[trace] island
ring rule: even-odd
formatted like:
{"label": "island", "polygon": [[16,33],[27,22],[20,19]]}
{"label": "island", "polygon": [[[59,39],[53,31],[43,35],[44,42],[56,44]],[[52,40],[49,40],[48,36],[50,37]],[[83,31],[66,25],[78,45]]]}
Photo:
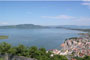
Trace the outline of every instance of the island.
{"label": "island", "polygon": [[17,25],[12,25],[0,26],[0,29],[38,29],[47,28],[51,28],[48,26],[44,26],[32,24],[21,24]]}
{"label": "island", "polygon": [[8,39],[8,36],[0,35],[0,39]]}

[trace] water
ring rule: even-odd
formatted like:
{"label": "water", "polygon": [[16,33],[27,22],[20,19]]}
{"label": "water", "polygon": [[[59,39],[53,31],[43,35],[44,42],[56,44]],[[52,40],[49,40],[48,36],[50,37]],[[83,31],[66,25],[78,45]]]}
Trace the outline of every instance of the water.
{"label": "water", "polygon": [[75,37],[80,36],[77,34],[82,32],[80,31],[71,30],[61,29],[0,29],[0,35],[7,35],[10,37],[7,39],[0,39],[0,42],[7,42],[13,45],[13,46],[17,46],[18,44],[22,44],[26,46],[37,46],[38,48],[42,47],[48,49],[57,49],[55,48],[59,49],[60,48],[60,44],[63,43],[66,38]]}

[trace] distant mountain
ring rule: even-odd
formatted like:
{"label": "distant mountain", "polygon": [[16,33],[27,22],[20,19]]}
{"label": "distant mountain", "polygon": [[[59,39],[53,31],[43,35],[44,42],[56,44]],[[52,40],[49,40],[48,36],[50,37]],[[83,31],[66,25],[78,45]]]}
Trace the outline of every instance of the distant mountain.
{"label": "distant mountain", "polygon": [[90,29],[90,26],[83,26],[71,25],[63,25],[61,26],[56,26],[56,28],[66,28],[77,29]]}
{"label": "distant mountain", "polygon": [[55,28],[61,28],[59,29],[63,28],[63,29],[76,30],[81,31],[90,32],[90,26],[81,26],[69,25],[65,25],[63,26],[58,26]]}
{"label": "distant mountain", "polygon": [[59,29],[57,28],[70,29],[90,29],[90,26],[81,26],[71,25],[67,25],[55,26],[44,26],[31,24],[20,24],[18,25],[12,25],[0,26],[0,29],[10,29],[14,28],[19,29],[36,29],[49,28],[54,28]]}
{"label": "distant mountain", "polygon": [[21,24],[17,25],[10,25],[4,26],[0,26],[0,29],[9,29],[13,28],[22,29],[32,29],[36,28],[34,29],[39,28],[50,28],[47,26],[43,26],[31,24]]}

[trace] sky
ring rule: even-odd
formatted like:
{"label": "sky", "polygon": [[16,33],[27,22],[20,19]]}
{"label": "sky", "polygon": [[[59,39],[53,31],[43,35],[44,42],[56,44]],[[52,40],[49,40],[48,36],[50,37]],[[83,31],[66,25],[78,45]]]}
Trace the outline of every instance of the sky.
{"label": "sky", "polygon": [[43,25],[47,26],[48,25],[71,25],[90,26],[90,1],[88,0],[84,0],[82,1],[0,1],[0,25],[10,25],[25,24],[30,24]]}
{"label": "sky", "polygon": [[[81,0],[0,0],[1,1],[83,1]],[[82,0],[85,1],[90,1],[90,0]]]}

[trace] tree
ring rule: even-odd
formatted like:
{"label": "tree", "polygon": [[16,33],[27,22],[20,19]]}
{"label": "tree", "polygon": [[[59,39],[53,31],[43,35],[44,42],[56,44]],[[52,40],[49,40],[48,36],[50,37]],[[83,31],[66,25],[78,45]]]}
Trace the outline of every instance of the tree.
{"label": "tree", "polygon": [[75,59],[79,60],[83,60],[83,58],[79,57],[75,57]]}
{"label": "tree", "polygon": [[9,49],[8,52],[10,54],[15,55],[17,50],[16,51],[15,47],[13,47]]}
{"label": "tree", "polygon": [[27,49],[24,45],[20,45],[16,47],[15,46],[16,51],[16,55],[21,56],[26,56]]}
{"label": "tree", "polygon": [[90,60],[90,56],[86,56],[82,58],[80,57],[75,57],[75,59],[80,60]]}
{"label": "tree", "polygon": [[65,56],[59,55],[54,55],[52,58],[52,60],[68,60]]}
{"label": "tree", "polygon": [[4,42],[0,44],[0,52],[3,53],[8,53],[11,48],[11,45],[5,42]]}
{"label": "tree", "polygon": [[[9,44],[4,42],[5,43],[1,43],[0,46],[0,53],[6,54],[5,55],[5,59],[3,60],[8,60],[8,53],[10,56],[11,54],[13,58],[13,55],[22,56],[33,58],[37,59],[38,60],[66,60],[68,59],[64,56],[60,55],[55,55],[52,57],[51,58],[51,54],[53,54],[53,53],[49,51],[46,53],[46,49],[45,48],[41,48],[39,49],[35,46],[30,47],[28,48],[23,45],[19,45],[15,47],[13,47]],[[84,57],[85,60],[86,58],[89,59],[90,57],[86,57],[88,56]]]}
{"label": "tree", "polygon": [[38,48],[35,46],[33,46],[29,48],[29,54],[31,58],[34,58],[36,55],[37,50],[38,52]]}
{"label": "tree", "polygon": [[43,48],[38,49],[43,53],[41,54],[46,54],[46,50],[47,49]]}
{"label": "tree", "polygon": [[82,59],[85,60],[90,60],[90,56],[86,56]]}
{"label": "tree", "polygon": [[8,60],[8,53],[11,48],[11,45],[5,42],[4,42],[0,44],[0,53],[3,54],[4,54],[4,60]]}

